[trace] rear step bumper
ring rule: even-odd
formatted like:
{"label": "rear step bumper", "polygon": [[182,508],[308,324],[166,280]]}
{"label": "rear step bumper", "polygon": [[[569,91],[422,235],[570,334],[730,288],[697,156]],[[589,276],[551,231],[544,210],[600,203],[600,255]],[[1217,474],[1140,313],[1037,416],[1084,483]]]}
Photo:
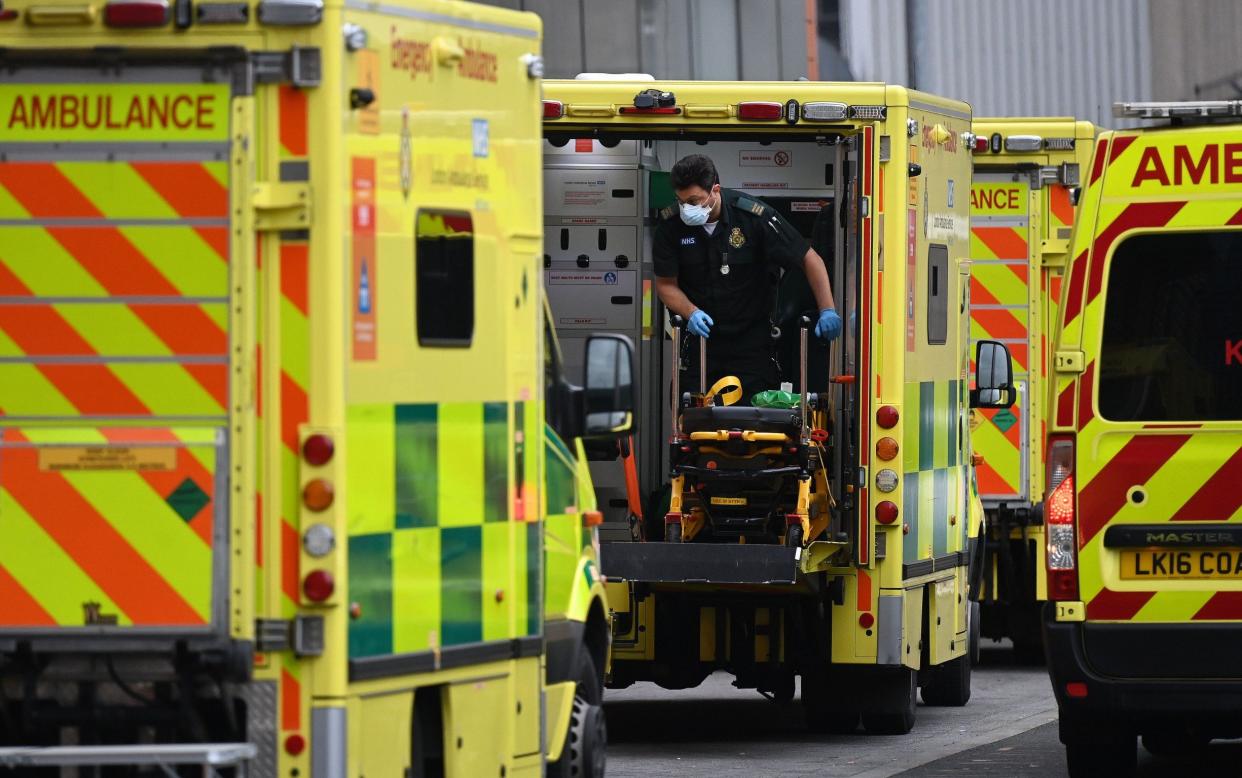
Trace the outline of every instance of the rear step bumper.
{"label": "rear step bumper", "polygon": [[[1143,624],[1110,625],[1055,621],[1056,603],[1045,603],[1042,621],[1048,669],[1062,721],[1062,730],[1108,723],[1141,732],[1155,725],[1191,725],[1222,736],[1242,733],[1242,663],[1235,662],[1231,674],[1208,677],[1200,670],[1209,658],[1195,647],[1242,641],[1242,624],[1197,625]],[[1125,640],[1110,635],[1103,643],[1093,640],[1095,654],[1089,659],[1087,648],[1087,628],[1120,628]],[[1086,697],[1069,697],[1067,683],[1086,683]],[[1181,650],[1165,651],[1165,646],[1180,638]],[[1118,647],[1117,656],[1103,656],[1109,645]],[[1149,668],[1141,678],[1137,674],[1144,665]],[[1100,668],[1106,662],[1108,675]]]}
{"label": "rear step bumper", "polygon": [[0,747],[0,768],[110,765],[129,766],[177,766],[198,765],[206,767],[237,767],[244,770],[245,764],[256,757],[259,749],[252,743],[218,743],[214,744],[143,744],[103,746]]}
{"label": "rear step bumper", "polygon": [[600,548],[602,572],[608,579],[652,583],[769,584],[793,584],[799,580],[800,549],[774,545],[644,542],[603,543]]}

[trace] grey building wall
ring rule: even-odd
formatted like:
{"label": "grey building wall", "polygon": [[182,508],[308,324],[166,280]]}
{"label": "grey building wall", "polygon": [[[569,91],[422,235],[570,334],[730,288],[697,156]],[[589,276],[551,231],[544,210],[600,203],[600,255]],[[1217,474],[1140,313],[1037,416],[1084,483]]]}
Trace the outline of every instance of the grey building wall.
{"label": "grey building wall", "polygon": [[481,0],[485,3],[535,12],[544,22],[544,54],[548,78],[571,78],[581,72],[645,72],[659,79],[726,80],[792,80],[807,74],[806,0]]}
{"label": "grey building wall", "polygon": [[1152,24],[1148,0],[892,0],[842,0],[844,53],[859,80],[885,80],[970,101],[975,115],[1071,115],[1109,126],[1117,126],[1110,109],[1114,101],[1152,98]]}
{"label": "grey building wall", "polygon": [[1234,0],[1149,0],[1151,4],[1152,58],[1152,97],[1161,100],[1219,99],[1242,99],[1242,57],[1238,51],[1242,46],[1242,4]]}

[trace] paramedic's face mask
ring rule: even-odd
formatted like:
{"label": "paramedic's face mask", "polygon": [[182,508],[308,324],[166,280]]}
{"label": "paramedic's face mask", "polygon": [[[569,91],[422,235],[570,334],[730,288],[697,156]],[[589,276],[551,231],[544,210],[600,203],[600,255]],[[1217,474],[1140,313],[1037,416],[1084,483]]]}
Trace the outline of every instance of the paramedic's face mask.
{"label": "paramedic's face mask", "polygon": [[714,205],[714,199],[719,197],[719,185],[714,185],[710,193],[695,185],[676,192],[679,201],[681,218],[684,223],[690,226],[700,226],[707,223]]}

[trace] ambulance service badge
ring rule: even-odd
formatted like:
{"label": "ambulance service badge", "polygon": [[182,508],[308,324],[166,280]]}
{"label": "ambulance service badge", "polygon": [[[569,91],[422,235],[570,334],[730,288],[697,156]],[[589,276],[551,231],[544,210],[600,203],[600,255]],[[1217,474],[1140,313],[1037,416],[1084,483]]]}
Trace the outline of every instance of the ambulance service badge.
{"label": "ambulance service badge", "polygon": [[734,226],[729,237],[729,244],[735,249],[740,248],[745,244],[746,240],[740,228]]}

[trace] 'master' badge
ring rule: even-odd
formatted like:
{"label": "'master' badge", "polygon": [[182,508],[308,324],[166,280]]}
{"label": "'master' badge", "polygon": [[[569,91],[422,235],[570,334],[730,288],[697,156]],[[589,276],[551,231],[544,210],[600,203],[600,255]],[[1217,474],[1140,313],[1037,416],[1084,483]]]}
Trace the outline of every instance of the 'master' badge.
{"label": "'master' badge", "polygon": [[745,238],[740,228],[734,226],[729,237],[729,243],[734,248],[740,248],[746,243]]}

